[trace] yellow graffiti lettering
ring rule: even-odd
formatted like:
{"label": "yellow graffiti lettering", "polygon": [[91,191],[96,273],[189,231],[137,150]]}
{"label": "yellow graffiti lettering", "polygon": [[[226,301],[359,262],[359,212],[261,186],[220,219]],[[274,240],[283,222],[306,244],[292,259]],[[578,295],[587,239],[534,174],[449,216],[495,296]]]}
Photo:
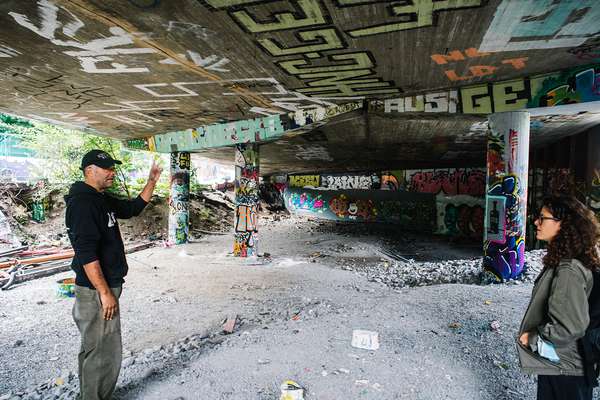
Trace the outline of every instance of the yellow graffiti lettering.
{"label": "yellow graffiti lettering", "polygon": [[433,13],[437,11],[456,9],[479,6],[481,5],[481,0],[444,0],[440,1],[426,0],[413,0],[407,6],[406,2],[392,6],[392,12],[394,16],[399,17],[404,20],[401,22],[375,26],[347,31],[351,37],[360,37],[374,35],[384,33],[430,26],[433,25]]}
{"label": "yellow graffiti lettering", "polygon": [[309,53],[312,53],[320,51],[345,48],[335,29],[329,28],[326,29],[320,29],[316,30],[299,32],[298,34],[303,41],[306,42],[315,41],[320,39],[321,43],[288,48],[282,48],[271,39],[261,39],[257,41],[272,55],[277,57],[280,56]]}
{"label": "yellow graffiti lettering", "polygon": [[293,13],[280,13],[273,15],[276,22],[262,23],[258,23],[251,17],[249,13],[243,10],[233,12],[232,16],[238,20],[249,32],[254,33],[266,32],[291,29],[310,26],[325,24],[326,22],[317,0],[297,0],[296,2],[305,16],[304,18],[296,18]]}
{"label": "yellow graffiti lettering", "polygon": [[528,101],[528,95],[522,96],[519,95],[525,91],[525,80],[520,79],[506,82],[496,83],[493,86],[493,90],[494,108],[495,112],[512,111],[526,108]]}
{"label": "yellow graffiti lettering", "polygon": [[292,187],[307,187],[305,186],[320,187],[320,175],[296,175],[294,176],[289,176],[289,186]]}
{"label": "yellow graffiti lettering", "polygon": [[[285,71],[293,75],[329,72],[347,70],[352,70],[373,68],[374,65],[367,52],[360,53],[340,54],[331,56],[331,59],[335,61],[346,61],[345,63],[337,65],[330,65],[326,66],[298,68],[298,66],[307,65],[307,61],[304,59],[300,59],[285,61],[278,63]],[[347,61],[353,61],[352,63],[348,63]]]}
{"label": "yellow graffiti lettering", "polygon": [[468,114],[485,114],[492,113],[492,100],[489,95],[487,85],[477,85],[461,89],[461,93],[463,113]]}

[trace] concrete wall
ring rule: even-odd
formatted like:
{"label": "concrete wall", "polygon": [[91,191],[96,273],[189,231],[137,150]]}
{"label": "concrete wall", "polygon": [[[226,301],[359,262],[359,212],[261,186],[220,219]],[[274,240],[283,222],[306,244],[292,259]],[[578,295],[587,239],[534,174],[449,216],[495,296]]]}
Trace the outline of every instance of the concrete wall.
{"label": "concrete wall", "polygon": [[355,222],[379,222],[396,224],[404,229],[481,239],[483,230],[485,181],[485,171],[481,168],[459,169],[444,169],[398,170],[371,173],[324,174],[320,175],[288,175],[288,185],[284,192],[285,206],[292,212],[308,214],[331,220]]}

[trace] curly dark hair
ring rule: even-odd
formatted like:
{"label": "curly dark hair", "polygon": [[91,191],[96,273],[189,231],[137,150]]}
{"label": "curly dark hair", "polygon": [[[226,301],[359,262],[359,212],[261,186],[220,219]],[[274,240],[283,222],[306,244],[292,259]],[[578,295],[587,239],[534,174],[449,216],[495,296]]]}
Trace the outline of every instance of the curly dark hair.
{"label": "curly dark hair", "polygon": [[577,259],[586,267],[594,271],[600,269],[600,257],[598,247],[600,240],[600,224],[594,213],[573,196],[552,196],[544,199],[543,204],[552,214],[555,218],[559,218],[561,222],[560,230],[554,239],[549,243],[546,256],[542,259],[545,267],[553,268],[558,266],[561,259]]}

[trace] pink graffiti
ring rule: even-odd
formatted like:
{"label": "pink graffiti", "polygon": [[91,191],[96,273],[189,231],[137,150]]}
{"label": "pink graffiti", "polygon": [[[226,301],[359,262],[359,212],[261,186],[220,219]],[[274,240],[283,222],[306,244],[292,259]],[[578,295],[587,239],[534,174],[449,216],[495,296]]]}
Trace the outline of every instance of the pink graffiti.
{"label": "pink graffiti", "polygon": [[483,170],[477,169],[468,170],[464,169],[458,169],[454,170],[423,171],[415,173],[410,177],[409,190],[414,192],[429,193],[436,194],[442,192],[448,195],[452,195],[465,194],[475,196],[482,196],[485,192],[485,174]]}

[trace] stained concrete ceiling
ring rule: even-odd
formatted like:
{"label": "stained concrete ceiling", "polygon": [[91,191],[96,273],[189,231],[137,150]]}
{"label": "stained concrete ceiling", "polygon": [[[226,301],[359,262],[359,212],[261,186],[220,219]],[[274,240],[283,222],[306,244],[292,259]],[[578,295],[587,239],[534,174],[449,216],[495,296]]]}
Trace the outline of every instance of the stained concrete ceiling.
{"label": "stained concrete ceiling", "polygon": [[[495,97],[499,96],[491,84],[515,79],[528,91],[538,74],[568,70],[600,61],[600,38],[596,22],[600,19],[600,3],[593,0],[415,0],[411,1],[355,0],[6,0],[0,3],[0,111],[78,128],[122,139],[138,138],[205,125],[364,100],[365,108],[334,118],[315,131],[261,146],[263,172],[323,170],[347,170],[452,165],[483,165],[485,113],[503,110],[497,105],[471,113],[462,88],[487,82]],[[565,116],[554,107],[533,119],[532,128],[533,144],[542,144],[587,128],[596,123],[600,112],[591,105],[579,114]],[[420,112],[397,112],[397,104],[385,100],[429,93],[446,93],[459,92],[460,111]],[[232,160],[231,149],[208,150],[209,157]],[[592,82],[596,82],[596,69],[592,68]],[[530,90],[529,108],[535,94]],[[469,98],[476,105],[478,96]]]}

